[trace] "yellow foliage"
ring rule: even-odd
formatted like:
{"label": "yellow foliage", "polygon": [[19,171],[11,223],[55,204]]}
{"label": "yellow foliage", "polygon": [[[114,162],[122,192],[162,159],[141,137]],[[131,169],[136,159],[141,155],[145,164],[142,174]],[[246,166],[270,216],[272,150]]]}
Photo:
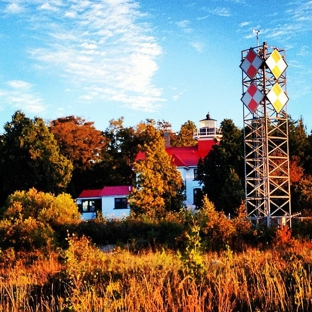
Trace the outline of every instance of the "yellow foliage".
{"label": "yellow foliage", "polygon": [[72,224],[76,224],[80,222],[80,216],[77,205],[69,195],[64,193],[59,195],[56,197],[49,193],[39,192],[34,188],[32,188],[27,191],[17,191],[8,197],[8,201],[7,208],[4,214],[5,218],[16,219],[21,215],[23,219],[32,218],[53,225]]}

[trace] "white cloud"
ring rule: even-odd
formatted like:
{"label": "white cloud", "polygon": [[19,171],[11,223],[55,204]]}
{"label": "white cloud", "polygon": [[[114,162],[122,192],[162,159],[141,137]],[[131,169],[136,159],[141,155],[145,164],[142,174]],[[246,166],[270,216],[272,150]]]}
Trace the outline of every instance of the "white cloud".
{"label": "white cloud", "polygon": [[23,11],[24,10],[22,6],[17,2],[14,2],[14,1],[10,3],[6,6],[5,11],[6,13],[13,14],[17,14]]}
{"label": "white cloud", "polygon": [[32,90],[32,85],[27,82],[19,80],[12,80],[5,83],[6,87],[2,89],[0,88],[1,101],[7,105],[14,107],[16,109],[20,109],[24,111],[36,114],[42,113],[45,109],[45,106],[41,97],[35,94]]}
{"label": "white cloud", "polygon": [[197,52],[202,53],[204,49],[203,44],[200,42],[194,42],[190,44],[192,45],[191,46],[195,48]]}
{"label": "white cloud", "polygon": [[40,4],[39,10],[55,11],[58,11],[59,10],[58,7],[52,5],[48,2],[43,3],[41,6]]}
{"label": "white cloud", "polygon": [[196,19],[200,21],[203,20],[207,19],[210,15],[204,15],[206,16],[199,17]]}
{"label": "white cloud", "polygon": [[245,27],[249,25],[250,23],[251,22],[246,21],[241,23],[240,22],[239,27]]}
{"label": "white cloud", "polygon": [[211,14],[220,16],[224,17],[228,17],[231,16],[230,12],[227,8],[223,7],[219,7],[214,9],[213,9],[209,11]]}
{"label": "white cloud", "polygon": [[75,18],[77,16],[76,12],[72,11],[68,11],[66,12],[65,12],[64,16],[67,17],[71,18]]}
{"label": "white cloud", "polygon": [[31,88],[31,84],[27,82],[20,80],[12,80],[7,82],[7,85],[14,89],[29,89]]}
{"label": "white cloud", "polygon": [[187,26],[191,23],[190,22],[189,20],[182,20],[178,22],[176,22],[176,25],[182,28],[184,28],[189,27]]}
{"label": "white cloud", "polygon": [[[134,109],[153,110],[163,101],[160,89],[153,85],[152,80],[158,69],[157,60],[162,54],[162,49],[152,34],[152,30],[149,24],[144,20],[146,15],[139,10],[139,3],[131,0],[101,0],[96,2],[80,0],[74,0],[57,6],[58,11],[50,11],[46,9],[37,11],[38,16],[32,19],[33,28],[44,35],[41,46],[28,49],[31,57],[51,74],[58,75],[77,86],[89,89],[89,93],[81,97],[85,99],[91,99],[92,90],[97,90],[97,97],[102,99],[119,101]],[[69,18],[55,25],[54,20],[65,16]],[[41,22],[43,15],[46,21],[43,26]]]}
{"label": "white cloud", "polygon": [[176,21],[176,25],[180,28],[186,33],[192,33],[193,31],[193,30],[190,26],[189,28],[190,22],[189,20],[182,20],[177,22]]}

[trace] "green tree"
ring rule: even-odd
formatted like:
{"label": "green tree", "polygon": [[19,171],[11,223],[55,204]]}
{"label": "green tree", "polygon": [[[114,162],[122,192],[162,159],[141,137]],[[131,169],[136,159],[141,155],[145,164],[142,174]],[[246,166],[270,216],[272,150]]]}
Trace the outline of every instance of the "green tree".
{"label": "green tree", "polygon": [[58,194],[64,190],[70,181],[73,167],[71,162],[64,156],[60,152],[56,141],[42,119],[37,117],[32,120],[26,117],[21,111],[17,111],[12,117],[12,121],[7,123],[4,127],[5,132],[0,139],[0,188],[1,194],[0,202],[3,203],[7,196],[17,190],[26,190],[33,187],[39,190]]}
{"label": "green tree", "polygon": [[294,156],[300,157],[299,158],[299,165],[304,165],[306,156],[309,160],[310,154],[306,154],[306,151],[308,147],[308,139],[305,126],[301,117],[298,121],[293,121],[290,117],[289,124],[289,155],[290,159]]}
{"label": "green tree", "polygon": [[208,195],[209,199],[213,202],[218,211],[222,210],[226,213],[234,213],[235,209],[239,207],[244,196],[244,164],[243,141],[242,131],[235,126],[232,120],[226,119],[221,122],[222,139],[220,144],[216,144],[204,159],[199,161],[198,167],[200,179],[203,184],[203,192]]}
{"label": "green tree", "polygon": [[182,207],[183,199],[183,180],[180,174],[171,160],[171,157],[166,153],[163,136],[153,125],[150,124],[146,126],[147,136],[154,139],[143,145],[142,148],[142,157],[135,162],[134,167],[134,171],[137,176],[137,186],[132,193],[130,197],[130,205],[133,213],[137,215],[143,214],[153,218],[161,218],[169,211],[177,211]]}
{"label": "green tree", "polygon": [[138,145],[142,142],[138,137],[134,127],[124,127],[124,118],[122,117],[116,120],[113,119],[109,121],[109,127],[105,130],[103,134],[107,141],[107,148],[102,152],[103,161],[95,168],[100,172],[105,172],[106,178],[105,185],[120,185],[124,184],[129,185],[133,184],[135,179],[135,175],[132,169],[134,161],[139,150]]}

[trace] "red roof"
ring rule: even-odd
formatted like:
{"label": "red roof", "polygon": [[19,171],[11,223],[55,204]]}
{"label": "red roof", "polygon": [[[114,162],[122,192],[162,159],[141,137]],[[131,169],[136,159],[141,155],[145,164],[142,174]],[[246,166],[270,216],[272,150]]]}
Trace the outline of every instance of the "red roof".
{"label": "red roof", "polygon": [[132,189],[132,187],[127,185],[122,185],[124,186],[105,186],[102,191],[101,194],[101,196],[105,196],[122,195],[129,195]]}
{"label": "red roof", "polygon": [[[217,143],[213,140],[201,140],[203,141],[198,141],[198,145],[190,147],[166,147],[166,151],[172,158],[174,164],[178,167],[182,167],[197,166],[200,158],[204,159],[212,148],[212,146]],[[145,159],[145,153],[140,151],[137,155],[136,160],[141,160]]]}
{"label": "red roof", "polygon": [[102,189],[97,189],[95,190],[83,190],[79,196],[77,197],[80,198],[91,198],[100,197],[101,195],[100,196]]}
{"label": "red roof", "polygon": [[104,188],[103,189],[91,190],[83,190],[79,196],[77,197],[80,198],[92,198],[99,197],[119,195],[123,195],[128,196],[132,189],[132,187],[127,185],[123,185],[121,186],[104,186]]}
{"label": "red roof", "polygon": [[178,167],[185,166],[197,166],[199,158],[200,158],[197,147],[195,146],[193,147],[170,147],[166,148],[166,152],[170,155],[172,156],[173,163]]}

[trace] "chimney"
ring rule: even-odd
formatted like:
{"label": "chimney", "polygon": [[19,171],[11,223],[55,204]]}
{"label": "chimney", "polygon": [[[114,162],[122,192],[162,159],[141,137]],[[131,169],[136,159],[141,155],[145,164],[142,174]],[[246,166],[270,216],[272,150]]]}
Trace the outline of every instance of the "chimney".
{"label": "chimney", "polygon": [[171,147],[170,146],[170,132],[168,131],[164,131],[164,136],[165,148]]}

